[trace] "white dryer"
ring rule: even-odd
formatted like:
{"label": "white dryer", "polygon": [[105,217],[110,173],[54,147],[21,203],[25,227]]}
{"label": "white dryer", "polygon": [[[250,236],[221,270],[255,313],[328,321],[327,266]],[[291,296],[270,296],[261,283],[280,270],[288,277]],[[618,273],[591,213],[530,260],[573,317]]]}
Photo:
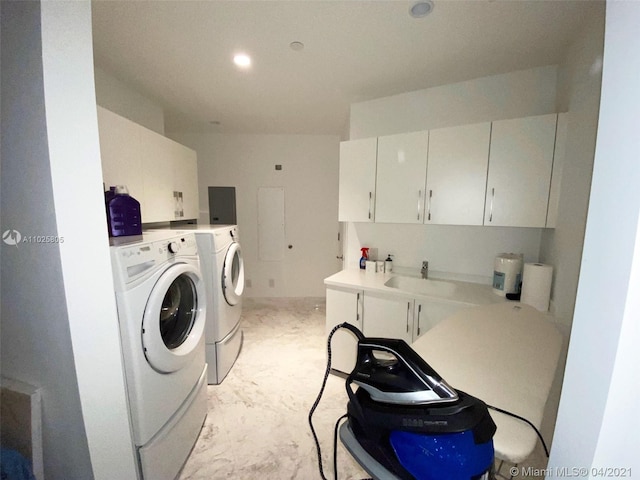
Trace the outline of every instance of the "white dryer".
{"label": "white dryer", "polygon": [[239,355],[242,345],[243,335],[240,322],[245,279],[244,274],[244,263],[236,225],[184,225],[177,228],[193,230],[196,236],[200,257],[201,266],[205,281],[207,300],[207,320],[205,330],[206,348],[206,357],[208,365],[208,384],[220,384],[231,369]]}
{"label": "white dryer", "polygon": [[152,480],[172,480],[176,478],[196,441],[207,413],[207,371],[204,335],[206,313],[205,288],[194,234],[166,232],[145,232],[136,242],[127,244],[127,238],[113,239],[119,245],[111,247],[111,252],[129,408],[133,435],[138,455],[140,478]]}
{"label": "white dryer", "polygon": [[[207,361],[213,363],[214,357],[216,368],[209,371],[209,384],[218,384],[222,382],[234,364],[239,355],[242,346],[243,334],[241,327],[242,299],[245,285],[244,264],[237,226],[214,226],[208,239],[202,234],[197,235],[197,241],[203,252],[201,259],[203,270],[207,275],[208,288],[212,296],[212,310],[209,314],[206,330],[206,353]],[[205,242],[211,242],[211,249],[203,249]],[[207,230],[204,226],[198,232]]]}

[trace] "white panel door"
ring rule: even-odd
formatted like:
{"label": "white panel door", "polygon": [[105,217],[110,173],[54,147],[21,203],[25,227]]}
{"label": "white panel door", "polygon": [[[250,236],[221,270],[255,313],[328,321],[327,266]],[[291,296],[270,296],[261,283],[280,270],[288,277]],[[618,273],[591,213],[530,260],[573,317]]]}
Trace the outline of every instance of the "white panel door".
{"label": "white panel door", "polygon": [[424,223],[431,224],[470,225],[482,225],[483,221],[491,126],[490,122],[484,123],[430,130],[428,152],[426,200],[427,204]]}
{"label": "white panel door", "polygon": [[375,219],[376,223],[423,223],[428,143],[428,130],[410,133],[379,137],[378,142],[377,172],[376,179],[376,210]]}
{"label": "white panel door", "polygon": [[[335,326],[342,323],[348,323],[355,326],[362,331],[362,306],[363,292],[359,290],[342,290],[327,287],[326,292],[326,334],[328,335]],[[345,329],[340,329],[333,335],[331,343],[332,353],[331,368],[349,374],[355,366],[357,349],[357,338],[353,333]]]}
{"label": "white panel door", "polygon": [[339,198],[339,215],[338,220],[342,222],[374,222],[376,174],[377,138],[368,138],[342,142],[340,144]]}
{"label": "white panel door", "polygon": [[381,296],[367,292],[364,296],[364,309],[363,313],[364,331],[366,337],[377,337],[397,339],[401,339],[410,344],[412,340],[413,324],[413,300],[404,298]]}
{"label": "white panel door", "polygon": [[262,261],[275,261],[279,262],[284,260],[285,230],[285,208],[284,187],[260,187],[258,190],[258,258]]}
{"label": "white panel door", "polygon": [[488,180],[486,196],[484,225],[495,226],[534,227],[545,227],[552,169],[557,114],[496,121],[492,123]]}

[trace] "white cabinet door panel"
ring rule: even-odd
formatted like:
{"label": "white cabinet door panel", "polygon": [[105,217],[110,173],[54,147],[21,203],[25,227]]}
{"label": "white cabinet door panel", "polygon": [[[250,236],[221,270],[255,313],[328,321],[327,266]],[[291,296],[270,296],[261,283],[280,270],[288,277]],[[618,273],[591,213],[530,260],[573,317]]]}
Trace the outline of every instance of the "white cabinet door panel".
{"label": "white cabinet door panel", "polygon": [[366,292],[364,296],[364,332],[366,337],[373,337],[392,338],[405,340],[407,343],[411,343],[413,327],[413,300],[403,298],[380,296]]}
{"label": "white cabinet door panel", "polygon": [[171,146],[173,161],[173,191],[180,196],[182,200],[181,205],[175,205],[174,199],[174,219],[197,219],[199,215],[199,208],[197,166],[197,157],[196,152],[176,142],[172,142]]}
{"label": "white cabinet door panel", "polygon": [[[326,288],[326,333],[327,337],[336,325],[343,323],[352,324],[362,331],[362,309],[363,293],[359,290],[345,290]],[[331,343],[332,352],[331,367],[344,373],[350,373],[355,366],[357,349],[357,339],[353,333],[345,329],[340,329],[333,335]]]}
{"label": "white cabinet door panel", "polygon": [[340,151],[339,192],[339,221],[360,222],[374,222],[374,217],[376,178],[377,137],[340,142]]}
{"label": "white cabinet door panel", "polygon": [[142,203],[144,195],[144,186],[142,164],[142,146],[140,137],[143,127],[135,128],[134,122],[123,122],[123,118],[110,111],[98,106],[98,120],[103,181],[107,190],[112,186],[119,185],[126,185],[130,195]]}
{"label": "white cabinet door panel", "polygon": [[376,210],[375,219],[377,223],[423,223],[428,141],[428,130],[410,133],[378,137],[378,148],[376,186]]}
{"label": "white cabinet door panel", "polygon": [[439,323],[463,308],[469,308],[468,305],[445,302],[431,301],[421,301],[416,299],[414,311],[414,324],[413,341],[415,341],[421,336]]}
{"label": "white cabinet door panel", "polygon": [[485,208],[485,225],[496,226],[531,227],[545,227],[553,158],[557,114],[546,115],[493,122],[490,149],[489,169]]}
{"label": "white cabinet door panel", "polygon": [[466,225],[482,225],[483,221],[491,123],[485,123],[430,130],[429,135],[428,162],[427,167],[427,211],[424,223],[433,224]]}
{"label": "white cabinet door panel", "polygon": [[173,158],[171,150],[171,141],[153,131],[144,129],[141,137],[144,153],[142,160],[144,189],[144,202],[141,208],[142,219],[143,223],[161,222],[174,219],[174,208],[173,191],[174,181]]}

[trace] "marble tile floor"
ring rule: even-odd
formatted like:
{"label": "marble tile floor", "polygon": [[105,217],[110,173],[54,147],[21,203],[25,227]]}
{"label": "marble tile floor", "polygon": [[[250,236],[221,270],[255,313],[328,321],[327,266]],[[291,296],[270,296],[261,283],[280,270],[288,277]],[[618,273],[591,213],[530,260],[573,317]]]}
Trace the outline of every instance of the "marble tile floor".
{"label": "marble tile floor", "polygon": [[[320,388],[326,366],[325,319],[324,298],[249,298],[244,300],[242,318],[244,334],[243,349],[231,372],[220,385],[208,387],[208,415],[198,440],[180,475],[179,480],[207,480],[228,479],[253,480],[320,479],[315,445],[306,419]],[[323,398],[314,414],[314,425],[322,447],[324,472],[327,479],[333,479],[333,430],[336,420],[346,412],[347,397],[342,378],[330,374]],[[369,477],[338,442],[338,479],[343,480],[361,479]],[[544,469],[547,461],[540,446],[524,465]],[[516,476],[515,479],[544,478],[535,476]],[[505,464],[501,471],[507,473],[511,465]]]}

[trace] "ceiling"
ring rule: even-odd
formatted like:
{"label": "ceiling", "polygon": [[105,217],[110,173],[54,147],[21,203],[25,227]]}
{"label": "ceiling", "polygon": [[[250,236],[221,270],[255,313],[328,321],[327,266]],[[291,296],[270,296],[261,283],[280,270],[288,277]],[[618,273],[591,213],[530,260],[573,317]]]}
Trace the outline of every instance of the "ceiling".
{"label": "ceiling", "polygon": [[[563,62],[567,47],[596,2],[580,0],[434,0],[433,13],[423,18],[411,18],[408,13],[413,2],[403,0],[381,1],[368,0],[220,1],[116,1],[92,1],[95,64],[164,108],[166,131],[187,131],[240,133],[341,134],[347,130],[350,103],[491,75]],[[231,57],[240,50],[252,56],[252,66],[244,71],[234,65]],[[288,45],[295,41],[304,43],[303,50],[294,50]]]}

